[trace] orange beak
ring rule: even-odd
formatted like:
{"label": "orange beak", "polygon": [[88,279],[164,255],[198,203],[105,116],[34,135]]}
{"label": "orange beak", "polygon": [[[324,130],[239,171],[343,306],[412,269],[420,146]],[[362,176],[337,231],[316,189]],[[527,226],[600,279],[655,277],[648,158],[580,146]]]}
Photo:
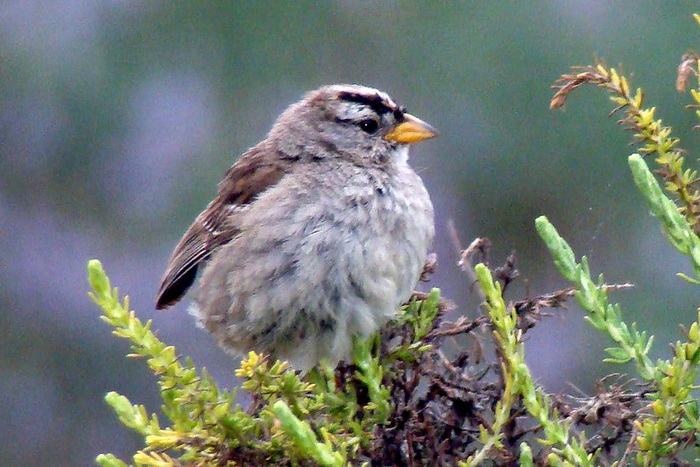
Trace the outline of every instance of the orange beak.
{"label": "orange beak", "polygon": [[402,144],[411,144],[435,137],[438,135],[438,134],[434,127],[410,114],[404,114],[404,120],[393,128],[389,133],[384,136],[384,139]]}

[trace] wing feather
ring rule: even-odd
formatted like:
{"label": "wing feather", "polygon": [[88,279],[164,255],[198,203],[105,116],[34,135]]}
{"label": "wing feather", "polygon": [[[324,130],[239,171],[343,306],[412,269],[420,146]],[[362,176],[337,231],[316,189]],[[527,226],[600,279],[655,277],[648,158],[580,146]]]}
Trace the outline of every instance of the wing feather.
{"label": "wing feather", "polygon": [[184,295],[195,280],[198,268],[209,259],[214,251],[232,240],[240,232],[231,221],[232,215],[241,207],[254,202],[256,197],[280,181],[290,166],[290,159],[284,157],[263,142],[243,155],[227,172],[225,177],[220,184],[217,196],[197,218],[187,231],[174,250],[159,288],[156,300],[156,309],[164,309],[177,303]]}

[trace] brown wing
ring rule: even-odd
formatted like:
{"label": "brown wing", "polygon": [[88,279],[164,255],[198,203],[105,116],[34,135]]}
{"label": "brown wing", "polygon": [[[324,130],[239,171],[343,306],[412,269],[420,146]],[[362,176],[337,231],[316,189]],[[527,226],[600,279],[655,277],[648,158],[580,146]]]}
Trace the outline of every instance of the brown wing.
{"label": "brown wing", "polygon": [[210,257],[215,250],[228,242],[238,234],[238,230],[230,221],[230,216],[239,207],[251,203],[255,197],[277,183],[282,178],[293,161],[279,153],[263,142],[243,155],[228,171],[219,186],[218,195],[197,218],[187,231],[174,250],[163,278],[156,299],[156,309],[164,309],[178,302],[194,282],[199,266]]}

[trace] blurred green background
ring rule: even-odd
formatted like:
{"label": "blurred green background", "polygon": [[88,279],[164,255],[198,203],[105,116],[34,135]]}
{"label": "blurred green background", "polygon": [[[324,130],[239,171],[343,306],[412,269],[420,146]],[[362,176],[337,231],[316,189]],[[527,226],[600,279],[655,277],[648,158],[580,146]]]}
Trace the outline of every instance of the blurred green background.
{"label": "blurred green background", "polygon": [[[590,64],[596,55],[634,75],[633,86],[642,86],[666,123],[673,125],[694,164],[698,137],[689,130],[697,122],[692,112],[681,107],[691,100],[673,89],[680,55],[700,42],[700,30],[691,17],[698,2],[575,1],[517,2],[372,2],[366,1],[234,3],[4,0],[0,5],[0,409],[0,457],[3,465],[91,465],[96,454],[109,451],[124,458],[141,446],[138,438],[120,425],[101,398],[107,390],[116,390],[154,410],[160,405],[153,380],[142,362],[124,359],[129,347],[113,336],[86,295],[85,261],[97,256],[142,319],[152,318],[161,338],[206,367],[227,386],[235,385],[234,361],[217,348],[211,337],[196,328],[183,303],[170,312],[155,313],[152,299],[171,250],[188,225],[214,194],[217,182],[237,156],[263,138],[277,115],[306,91],[328,83],[355,82],[378,87],[440,130],[440,138],[412,148],[412,163],[420,172],[436,204],[439,268],[432,281],[457,303],[459,313],[475,314],[477,302],[455,264],[457,259],[446,225],[452,218],[464,244],[481,235],[492,239],[494,265],[516,249],[523,278],[510,294],[512,300],[564,287],[534,230],[534,217],[545,213],[579,254],[588,254],[595,273],[605,272],[608,282],[635,282],[634,290],[615,293],[630,319],[657,335],[656,356],[668,355],[666,343],[678,335],[677,323],[693,320],[697,291],[673,275],[689,269],[686,260],[668,246],[634,187],[626,164],[630,136],[605,115],[612,108],[602,90],[584,89],[574,95],[565,111],[548,111],[551,83],[572,65]],[[568,313],[559,311],[528,334],[527,351],[535,375],[549,391],[567,390],[570,383],[590,394],[596,377],[620,369],[600,363],[607,341],[584,324],[580,310],[572,304]]]}

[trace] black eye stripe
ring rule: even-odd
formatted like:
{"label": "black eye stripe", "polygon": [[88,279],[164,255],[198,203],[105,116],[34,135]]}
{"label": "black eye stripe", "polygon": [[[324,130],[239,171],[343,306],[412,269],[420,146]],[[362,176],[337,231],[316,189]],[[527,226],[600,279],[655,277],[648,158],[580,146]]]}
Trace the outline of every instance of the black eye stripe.
{"label": "black eye stripe", "polygon": [[379,95],[375,94],[371,95],[361,94],[345,91],[347,92],[340,92],[338,96],[340,100],[366,105],[379,115],[382,115],[386,113],[390,113],[401,109],[397,109],[388,105]]}

